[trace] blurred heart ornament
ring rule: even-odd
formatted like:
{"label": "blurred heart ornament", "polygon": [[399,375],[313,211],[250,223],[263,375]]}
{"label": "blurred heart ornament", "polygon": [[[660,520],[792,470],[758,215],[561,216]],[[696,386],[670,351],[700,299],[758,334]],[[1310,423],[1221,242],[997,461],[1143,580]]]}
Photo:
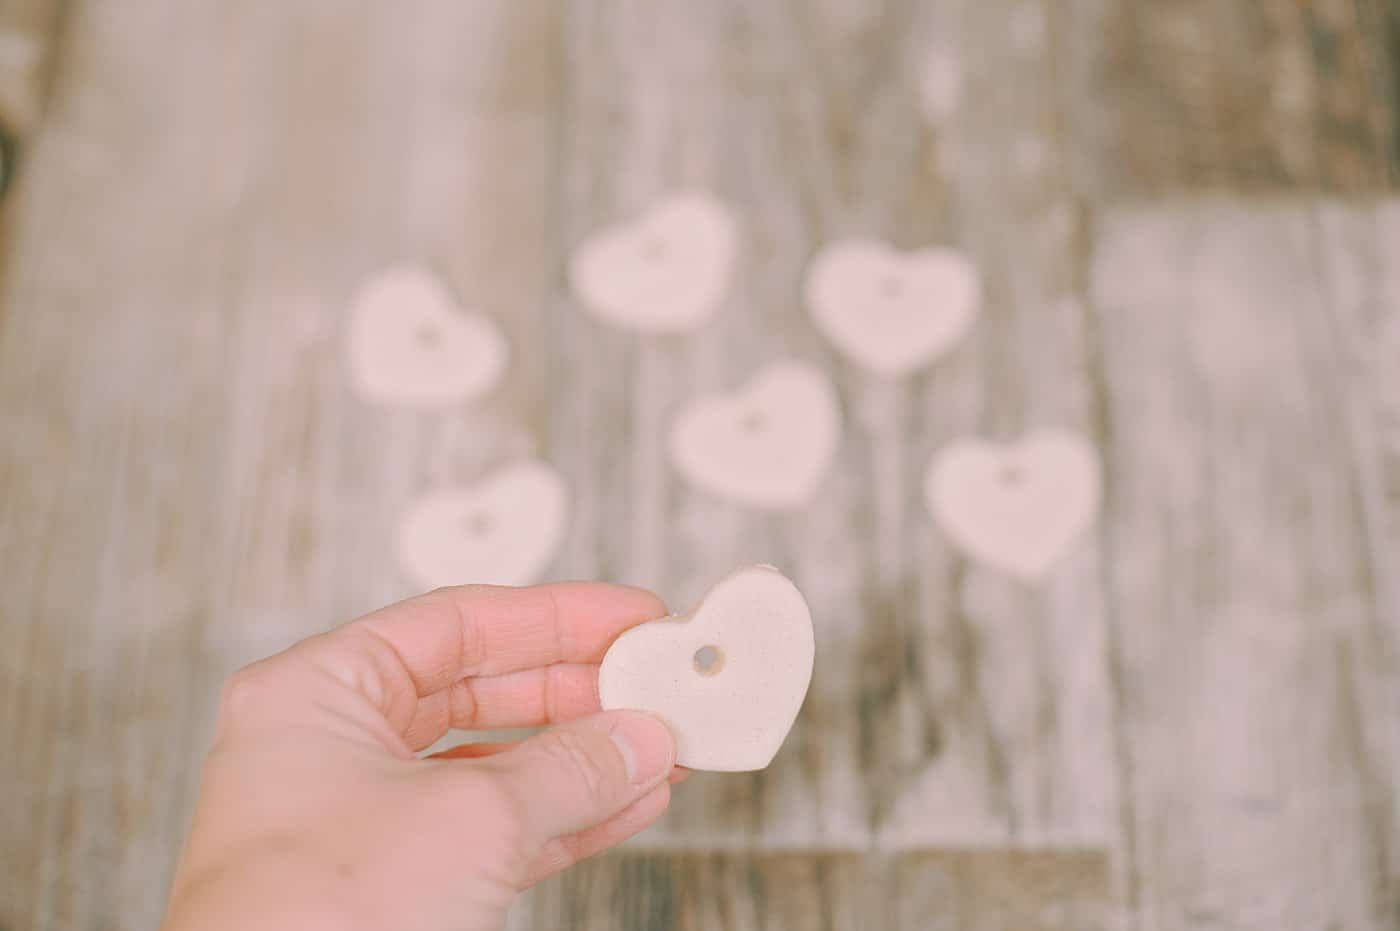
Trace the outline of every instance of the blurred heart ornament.
{"label": "blurred heart ornament", "polygon": [[1043,430],[1031,433],[1015,444],[1001,445],[970,439],[953,442],[936,456],[926,476],[925,495],[931,513],[955,545],[977,561],[1029,580],[1046,575],[1093,522],[1101,504],[1101,466],[1095,449],[1080,436],[1059,431]]}
{"label": "blurred heart ornament", "polygon": [[849,359],[874,373],[894,378],[915,371],[950,349],[965,335],[980,309],[980,284],[975,265],[959,251],[937,248],[901,252],[884,243],[863,239],[846,239],[829,244],[814,258],[805,283],[806,302],[816,324],[830,342]]}
{"label": "blurred heart ornament", "polygon": [[834,387],[823,372],[803,362],[787,361],[771,364],[735,394],[696,399],[679,414],[669,436],[669,453],[676,470],[690,482],[717,495],[749,506],[771,509],[788,509],[801,506],[815,494],[836,452],[841,432],[839,405]]}
{"label": "blurred heart ornament", "polygon": [[595,231],[580,244],[569,261],[568,274],[572,290],[586,309],[603,321],[619,328],[652,333],[694,330],[711,316],[726,295],[733,274],[738,238],[738,223],[729,207],[705,193],[676,193],[657,202],[629,222]]}
{"label": "blurred heart ornament", "polygon": [[543,462],[529,461],[500,469],[470,486],[444,488],[428,493],[413,503],[400,520],[396,537],[397,557],[406,574],[424,589],[471,583],[522,585],[535,582],[552,559],[567,526],[568,496],[564,482],[553,468]]}
{"label": "blurred heart ornament", "polygon": [[491,391],[500,381],[508,360],[507,342],[496,324],[482,313],[462,313],[443,282],[425,269],[413,265],[387,269],[365,284],[355,298],[349,329],[349,367],[352,384],[365,399],[380,403],[419,407],[440,406],[471,399]]}

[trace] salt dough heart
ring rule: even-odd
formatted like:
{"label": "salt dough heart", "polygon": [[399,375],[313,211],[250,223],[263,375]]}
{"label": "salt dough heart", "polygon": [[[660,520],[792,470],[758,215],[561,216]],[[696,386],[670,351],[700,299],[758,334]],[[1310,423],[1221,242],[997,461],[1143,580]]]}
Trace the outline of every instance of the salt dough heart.
{"label": "salt dough heart", "polygon": [[402,568],[422,588],[471,583],[521,585],[533,582],[552,558],[565,529],[568,504],[566,487],[556,472],[545,463],[529,462],[501,469],[472,486],[441,489],[430,493],[417,500],[402,517],[397,534],[397,553]]}
{"label": "salt dough heart", "polygon": [[811,366],[794,361],[771,364],[735,395],[695,400],[677,417],[670,435],[670,453],[674,466],[687,480],[714,493],[751,506],[776,509],[796,508],[811,498],[825,474],[839,442],[840,414],[836,393],[827,376]]}
{"label": "salt dough heart", "polygon": [[598,677],[602,707],[642,710],[657,714],[673,728],[678,744],[678,763],[689,768],[716,771],[746,771],[762,769],[771,762],[796,719],[811,680],[815,647],[811,616],[805,600],[793,583],[771,566],[752,566],[735,572],[716,585],[692,612],[643,624],[620,635],[604,657]]}
{"label": "salt dough heart", "polygon": [[1096,451],[1082,437],[1049,430],[1032,433],[1014,445],[1000,446],[976,440],[961,440],[944,449],[930,466],[925,485],[926,503],[951,540],[969,555],[986,564],[1032,580],[1047,573],[1097,516],[1101,492],[1101,469]]}
{"label": "salt dough heart", "polygon": [[806,301],[817,325],[834,346],[853,361],[878,374],[895,377],[916,370],[952,346],[965,334],[979,309],[980,286],[975,266],[958,251],[933,248],[901,253],[878,241],[850,239],[829,244],[814,259],[805,283]]}
{"label": "salt dough heart", "polygon": [[568,264],[571,288],[584,305],[603,321],[619,327],[647,332],[672,332],[692,329],[705,321],[720,304],[729,286],[737,245],[737,222],[727,206],[703,193],[676,194],[657,203],[632,222],[595,232],[578,247]]}
{"label": "salt dough heart", "polygon": [[436,406],[466,400],[489,392],[501,379],[508,357],[507,343],[496,324],[484,315],[461,313],[443,283],[422,268],[403,266],[386,270],[363,286],[355,300],[349,331],[349,361],[352,380],[361,394],[370,401],[411,406]]}

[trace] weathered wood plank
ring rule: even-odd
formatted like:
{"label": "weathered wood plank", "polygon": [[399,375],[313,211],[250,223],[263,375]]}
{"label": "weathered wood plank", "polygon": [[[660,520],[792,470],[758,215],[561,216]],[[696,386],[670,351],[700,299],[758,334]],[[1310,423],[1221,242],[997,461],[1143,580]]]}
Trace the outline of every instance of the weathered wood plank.
{"label": "weathered wood plank", "polygon": [[1393,263],[1394,244],[1381,238],[1377,215],[1299,206],[1249,207],[1229,202],[1110,213],[1100,228],[1094,290],[1104,349],[1110,489],[1106,534],[1116,556],[1109,573],[1130,774],[1132,890],[1146,928],[1393,928],[1395,918],[1397,733],[1393,541],[1368,525],[1394,507],[1376,496],[1375,411],[1396,398],[1393,373],[1368,381],[1355,356],[1397,320],[1376,260]]}
{"label": "weathered wood plank", "polygon": [[1015,851],[965,851],[917,852],[895,858],[895,887],[900,928],[939,931],[990,931],[1015,928],[1019,931],[1104,931],[1118,926],[1118,908],[1115,900],[1109,859],[1102,851],[1082,849],[1042,850],[1032,848]]}
{"label": "weathered wood plank", "polygon": [[[0,727],[8,744],[3,839],[4,920],[14,927],[91,927],[121,912],[136,925],[153,925],[180,828],[182,787],[191,770],[190,702],[198,700],[198,641],[208,569],[200,545],[210,534],[208,477],[216,473],[220,378],[217,318],[207,313],[152,317],[163,308],[200,308],[211,304],[207,281],[217,268],[211,225],[213,213],[185,159],[213,157],[190,132],[190,89],[149,73],[144,36],[95,11],[73,30],[77,47],[101,46],[104,57],[90,59],[89,80],[75,72],[67,122],[38,137],[31,198],[18,218],[0,342],[0,416],[4,421],[0,513],[7,583],[0,598],[0,620],[8,647],[0,680]],[[154,105],[170,123],[110,119],[101,95],[132,93]],[[168,63],[177,72],[209,48],[196,35]],[[114,159],[93,158],[94,143]]]}
{"label": "weathered wood plank", "polygon": [[674,853],[618,854],[591,860],[541,886],[512,915],[512,929],[606,929],[620,931],[655,929],[730,931],[868,927],[891,931],[1096,931],[1113,927],[1108,862],[1104,854],[1084,851],[1006,853],[954,850],[870,857],[855,854],[781,853]]}
{"label": "weathered wood plank", "polygon": [[0,121],[10,133],[23,134],[32,129],[39,118],[51,69],[51,55],[61,23],[65,0],[8,0],[0,9]]}
{"label": "weathered wood plank", "polygon": [[[770,771],[756,777],[701,777],[685,788],[653,843],[761,840],[765,843],[915,844],[1106,838],[1112,808],[1106,687],[1092,551],[1056,587],[1032,592],[964,566],[930,528],[922,501],[922,474],[931,452],[963,431],[1013,433],[1044,422],[1070,427],[1086,423],[1075,220],[1063,167],[1048,163],[1057,145],[1047,98],[990,94],[1014,66],[1018,87],[1040,88],[1051,70],[1044,45],[1015,50],[996,44],[1003,19],[1022,5],[944,4],[938,17],[897,5],[873,16],[841,16],[839,4],[790,17],[770,8],[718,3],[680,17],[670,5],[577,5],[572,7],[565,212],[573,241],[676,188],[700,187],[738,206],[750,247],[731,302],[703,332],[661,341],[627,337],[576,313],[561,322],[568,345],[603,364],[578,370],[570,410],[596,397],[590,418],[558,417],[572,433],[567,459],[595,503],[577,516],[568,565],[651,584],[686,604],[734,564],[771,561],[793,574],[818,609],[818,673],[792,743]],[[763,363],[793,355],[832,366],[847,394],[847,436],[835,471],[818,502],[796,514],[770,517],[729,507],[672,479],[662,453],[666,421],[686,395],[731,389]],[[885,237],[904,248],[942,242],[969,249],[991,281],[985,322],[972,347],[908,384],[882,384],[837,361],[810,325],[800,301],[801,274],[817,246],[852,233]],[[985,44],[989,58],[966,63],[970,98],[989,97],[952,124],[927,130],[916,120],[917,55],[951,24],[953,41]],[[629,533],[619,534],[608,515],[631,514]],[[1022,174],[1008,189],[1000,180],[1007,170]],[[577,425],[616,423],[611,434]]]}
{"label": "weathered wood plank", "polygon": [[1400,13],[1391,0],[1263,0],[1245,5],[1204,1],[1111,3],[1087,0],[1069,5],[1080,14],[1092,12],[1104,33],[1095,58],[1102,148],[1098,184],[1114,194],[1164,193],[1184,189],[1251,191],[1298,189],[1354,192],[1393,189],[1400,176]]}
{"label": "weathered wood plank", "polygon": [[[777,129],[796,114],[778,111],[777,73],[808,79],[792,34],[780,32],[776,11],[715,4],[576,4],[569,8],[568,59],[563,219],[570,244],[678,188],[706,189],[733,205],[742,219],[745,250],[730,299],[711,324],[696,334],[648,340],[607,329],[570,304],[560,318],[561,335],[573,356],[591,361],[573,369],[573,388],[558,398],[558,457],[575,477],[582,498],[564,563],[574,572],[633,580],[662,590],[681,609],[737,564],[771,562],[790,573],[814,602],[818,636],[818,670],[811,697],[791,744],[770,771],[749,776],[696,778],[679,797],[664,827],[651,840],[721,841],[750,836],[791,845],[826,837],[860,845],[870,835],[862,798],[853,667],[842,660],[860,633],[856,569],[845,557],[851,495],[831,484],[826,502],[790,516],[767,516],[726,504],[679,482],[664,455],[665,429],[681,403],[694,394],[732,390],[764,363],[792,355],[824,361],[825,351],[798,302],[800,270],[819,233],[808,211],[824,196],[821,184],[791,176],[789,145],[807,146],[804,134],[817,128],[800,123],[789,136]],[[819,103],[815,88],[798,95],[800,106]],[[778,59],[767,62],[755,51],[770,44]]]}
{"label": "weathered wood plank", "polygon": [[1106,675],[1100,553],[1093,540],[1082,541],[1050,578],[1040,585],[1025,585],[960,558],[921,512],[921,468],[940,446],[964,434],[1010,440],[1041,426],[1070,429],[1094,438],[1083,307],[1084,223],[1055,79],[1061,47],[1049,26],[1049,7],[1035,2],[943,4],[922,23],[924,35],[916,49],[979,49],[959,61],[964,100],[947,119],[932,126],[925,142],[936,155],[948,202],[935,236],[966,248],[985,276],[983,314],[966,348],[917,383],[910,420],[884,425],[890,443],[914,437],[908,456],[916,470],[904,511],[918,513],[883,557],[902,561],[910,589],[908,649],[917,659],[904,686],[906,707],[941,731],[942,751],[920,767],[908,741],[900,764],[909,778],[883,830],[890,843],[1109,843],[1114,832],[1115,780],[1111,728],[1114,709]]}
{"label": "weathered wood plank", "polygon": [[[1138,927],[1389,928],[1395,912],[1397,763],[1395,554],[1400,546],[1399,209],[1311,205],[1111,211],[1112,196],[1204,186],[1379,188],[1395,158],[1393,100],[1378,6],[1266,4],[1255,12],[1205,6],[991,0],[775,5],[575,2],[230,5],[201,0],[126,5],[87,0],[71,10],[62,73],[15,222],[0,302],[0,746],[0,926],[42,929],[152,927],[159,912],[220,678],[237,665],[409,591],[387,543],[400,510],[418,493],[529,454],[555,461],[575,492],[575,521],[552,575],[616,578],[657,587],[681,608],[740,561],[776,561],[812,599],[820,631],[817,682],[794,737],[763,776],[697,776],[641,852],[592,865],[549,886],[539,913],[699,923],[781,927],[829,913],[833,926],[1095,928],[1107,922],[1106,846]],[[1043,587],[1017,586],[958,557],[925,515],[920,482],[930,455],[963,432],[1008,437],[1041,424],[1082,430],[1108,451],[1110,494],[1104,526]],[[734,387],[766,360],[792,355],[830,366],[845,398],[846,442],[820,501],[799,514],[764,517],[683,486],[662,455],[668,420],[689,396]],[[809,256],[827,238],[852,233],[965,248],[985,270],[986,310],[969,342],[917,379],[881,384],[836,359],[808,323],[798,287]],[[690,336],[646,340],[607,329],[579,311],[562,286],[563,257],[586,233],[681,185],[714,190],[742,215],[747,243],[734,293],[711,327]],[[358,281],[390,262],[423,257],[436,264],[465,301],[500,320],[514,348],[508,383],[484,403],[436,415],[371,409],[351,396],[342,371],[341,315]],[[916,115],[929,50],[954,55],[963,95],[928,124]],[[1111,89],[1096,70],[1105,52],[1130,72]],[[708,844],[788,849],[763,853],[679,853]],[[1282,103],[1231,118],[1275,83]],[[1170,100],[1185,101],[1171,138],[1158,128]]]}
{"label": "weathered wood plank", "polygon": [[859,856],[822,857],[799,854],[758,857],[659,853],[613,857],[587,864],[544,885],[521,907],[522,927],[544,928],[675,929],[727,929],[853,927],[867,921],[876,922],[889,914],[890,901],[881,902],[881,890],[874,885]]}
{"label": "weathered wood plank", "polygon": [[521,351],[509,385],[490,403],[468,414],[397,418],[361,407],[345,386],[339,320],[359,278],[400,257],[436,259],[468,300],[499,316],[517,347],[533,346],[556,253],[551,239],[556,29],[550,4],[420,4],[414,9],[307,2],[257,8],[188,2],[130,5],[81,3],[72,13],[69,67],[38,143],[13,250],[0,333],[0,544],[7,583],[0,594],[0,733],[7,745],[0,852],[0,924],[16,928],[149,928],[157,924],[220,680],[235,666],[409,591],[386,544],[399,508],[420,489],[530,448],[548,362]]}

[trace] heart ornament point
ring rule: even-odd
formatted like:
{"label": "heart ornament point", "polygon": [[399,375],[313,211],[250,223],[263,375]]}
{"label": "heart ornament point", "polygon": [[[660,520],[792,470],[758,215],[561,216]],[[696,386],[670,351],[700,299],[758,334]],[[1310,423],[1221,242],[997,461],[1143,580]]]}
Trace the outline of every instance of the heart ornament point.
{"label": "heart ornament point", "polygon": [[484,395],[499,383],[508,362],[507,342],[496,324],[482,313],[463,313],[442,281],[422,267],[400,266],[384,271],[366,283],[355,298],[348,333],[348,354],[351,380],[359,394],[372,402],[431,408]]}
{"label": "heart ornament point", "polygon": [[839,444],[841,428],[840,407],[834,387],[824,373],[810,365],[793,361],[772,363],[735,394],[697,399],[684,408],[673,423],[669,438],[669,453],[676,470],[692,483],[715,494],[752,507],[781,510],[799,507],[812,498],[826,473]]}
{"label": "heart ornament point", "polygon": [[601,320],[619,328],[651,333],[680,332],[698,328],[718,307],[728,290],[737,252],[738,224],[730,207],[706,194],[692,192],[674,194],[656,202],[632,220],[594,232],[579,245],[570,258],[568,272],[571,288],[584,307]]}
{"label": "heart ornament point", "polygon": [[396,541],[397,556],[405,573],[424,589],[471,583],[521,585],[532,583],[551,561],[567,526],[568,496],[566,486],[553,467],[533,460],[500,469],[472,485],[443,488],[424,495],[411,505],[399,522]]}
{"label": "heart ornament point", "polygon": [[603,709],[622,708],[652,712],[668,723],[677,738],[679,764],[693,769],[735,772],[760,770],[771,762],[795,722],[812,678],[815,644],[811,615],[805,599],[791,581],[771,566],[756,565],[737,570],[713,587],[692,612],[648,622],[621,634],[605,655],[599,673],[599,691]]}
{"label": "heart ornament point", "polygon": [[1042,429],[1011,445],[999,445],[979,440],[958,440],[940,452],[930,466],[925,483],[926,504],[952,543],[979,562],[1031,581],[1047,574],[1093,522],[1099,509],[1101,494],[1101,466],[1095,449],[1079,435]]}
{"label": "heart ornament point", "polygon": [[976,267],[965,255],[952,249],[930,248],[902,252],[875,240],[849,239],[829,243],[814,258],[805,283],[806,302],[816,325],[838,350],[855,363],[881,376],[896,377],[915,371],[945,353],[965,335],[980,309],[981,289]]}

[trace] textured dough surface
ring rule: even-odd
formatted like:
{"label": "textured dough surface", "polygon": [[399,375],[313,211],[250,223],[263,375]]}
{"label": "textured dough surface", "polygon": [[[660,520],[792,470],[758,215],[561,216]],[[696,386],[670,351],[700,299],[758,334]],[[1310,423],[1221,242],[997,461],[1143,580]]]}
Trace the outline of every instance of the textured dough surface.
{"label": "textured dough surface", "polygon": [[[752,771],[768,766],[794,723],[811,680],[814,660],[814,637],[809,607],[793,583],[771,566],[751,566],[732,573],[709,591],[698,607],[688,614],[648,622],[621,635],[605,656],[600,672],[600,695],[604,709],[627,708],[656,713],[672,727],[678,742],[678,764],[694,769],[718,771]],[[695,653],[706,645],[720,648],[723,665],[712,675],[704,675],[695,668]]]}

